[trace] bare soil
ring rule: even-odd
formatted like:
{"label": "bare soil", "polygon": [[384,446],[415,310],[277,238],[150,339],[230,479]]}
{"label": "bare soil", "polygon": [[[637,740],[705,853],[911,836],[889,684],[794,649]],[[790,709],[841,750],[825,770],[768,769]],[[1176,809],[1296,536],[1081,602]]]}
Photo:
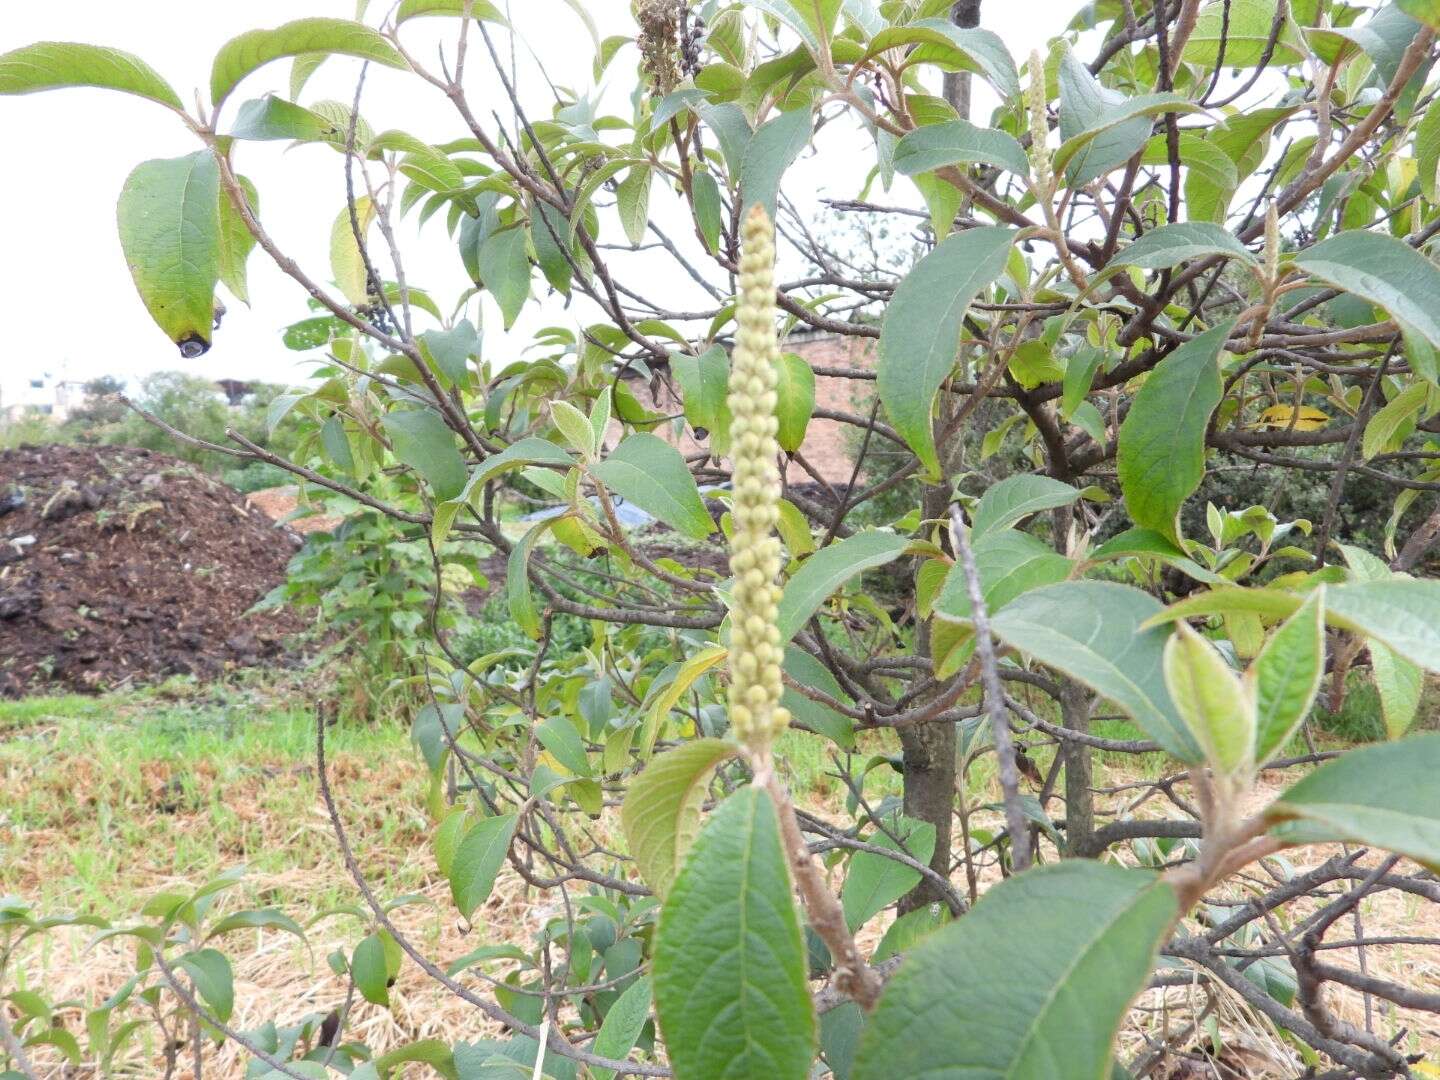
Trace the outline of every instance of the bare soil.
{"label": "bare soil", "polygon": [[244,502],[238,493],[179,460],[143,449],[49,445],[0,451],[0,696],[17,697],[43,691],[98,692],[124,685],[154,682],[179,674],[211,678],[230,668],[272,662],[284,654],[283,639],[301,624],[286,611],[247,617],[247,609],[281,581],[299,538]]}

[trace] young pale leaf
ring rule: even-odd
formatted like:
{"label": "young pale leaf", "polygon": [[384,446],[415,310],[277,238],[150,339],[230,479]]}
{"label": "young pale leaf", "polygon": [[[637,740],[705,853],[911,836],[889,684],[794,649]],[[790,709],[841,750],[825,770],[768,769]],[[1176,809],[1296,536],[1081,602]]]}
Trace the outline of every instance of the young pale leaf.
{"label": "young pale leaf", "polygon": [[1419,667],[1398,655],[1395,651],[1378,641],[1370,641],[1369,646],[1372,674],[1380,699],[1387,735],[1391,739],[1398,739],[1409,729],[1417,714],[1424,685],[1424,675]]}
{"label": "young pale leaf", "polygon": [[1240,678],[1207,640],[1182,621],[1164,647],[1163,666],[1166,683],[1172,699],[1215,770],[1226,775],[1242,774],[1254,767],[1256,728],[1255,706],[1245,691]]}
{"label": "young pale leaf", "polygon": [[1002,227],[984,226],[951,235],[923,257],[897,287],[882,323],[877,370],[877,389],[893,426],[933,476],[940,472],[932,427],[931,413],[936,393],[955,366],[964,318],[970,303],[1005,270],[1015,231]]}
{"label": "young pale leaf", "polygon": [[776,414],[778,422],[777,440],[782,450],[792,453],[802,445],[815,405],[815,375],[808,361],[794,353],[783,353],[777,363],[777,395]]}
{"label": "young pale leaf", "polygon": [[434,496],[441,501],[454,499],[463,490],[467,478],[464,460],[455,444],[454,434],[437,413],[427,409],[407,409],[387,412],[381,422],[392,443],[395,456],[399,461],[417,470],[433,490]]}
{"label": "young pale leaf", "polygon": [[809,142],[812,128],[811,109],[807,105],[772,118],[754,132],[745,147],[739,171],[741,206],[747,208],[759,203],[773,219],[782,175]]}
{"label": "young pale leaf", "polygon": [[[651,977],[641,975],[631,984],[609,1008],[591,1050],[595,1055],[623,1060],[637,1042],[649,1016],[652,997]],[[616,1074],[613,1070],[590,1065],[589,1070],[595,1080],[612,1080]]]}
{"label": "young pale leaf", "polygon": [[1217,360],[1234,324],[1227,321],[1177,348],[1149,373],[1120,429],[1117,465],[1124,501],[1136,526],[1154,530],[1179,545],[1179,512],[1186,498],[1198,487],[1204,476],[1205,435],[1209,421],[1222,396],[1222,384]]}
{"label": "young pale leaf", "polygon": [[649,164],[632,166],[625,179],[616,187],[617,210],[626,236],[632,245],[638,246],[643,242],[649,219],[649,210],[652,170]]}
{"label": "young pale leaf", "polygon": [[449,877],[453,899],[462,916],[468,920],[478,906],[488,898],[510,845],[518,819],[513,813],[482,819],[471,827],[459,844],[451,861]]}
{"label": "young pale leaf", "polygon": [[[222,190],[218,198],[219,224],[217,238],[218,278],[236,298],[248,305],[247,261],[257,241],[229,197]],[[252,182],[240,175],[237,179],[252,213],[258,213],[258,194]]]}
{"label": "young pale leaf", "polygon": [[141,164],[128,176],[119,199],[117,214],[120,241],[137,290],[152,318],[188,360],[199,356],[210,348],[215,311],[215,289],[220,277],[220,252],[219,171],[212,153],[200,151],[180,158],[151,160]]}
{"label": "young pale leaf", "polygon": [[1324,674],[1324,589],[1321,585],[1299,610],[1277,629],[1252,663],[1246,677],[1256,708],[1255,762],[1263,763],[1283,748],[1310,710]]}
{"label": "young pale leaf", "polygon": [[643,880],[663,900],[700,828],[700,808],[715,767],[736,753],[734,745],[715,739],[697,739],[653,757],[630,787],[622,803],[621,821],[630,854],[634,858]]}
{"label": "young pale leaf", "polygon": [[1019,142],[1010,135],[996,129],[978,127],[962,118],[916,128],[900,139],[894,150],[893,161],[895,170],[905,175],[911,175],[957,164],[981,164],[997,166],[1022,177],[1028,177],[1029,162]]}
{"label": "young pale leaf", "polygon": [[1360,230],[1348,230],[1301,251],[1294,258],[1295,265],[1315,277],[1384,308],[1403,327],[1413,330],[1434,346],[1440,347],[1440,271],[1431,261],[1402,241],[1388,235]]}
{"label": "young pale leaf", "polygon": [[890,1080],[901,1077],[1092,1080],[1109,1075],[1114,1039],[1125,1012],[1150,975],[1156,952],[1178,912],[1175,891],[1153,874],[1082,860],[1069,860],[1014,876],[988,891],[969,914],[924,938],[890,981],[863,1034],[852,1080]]}
{"label": "young pale leaf", "polygon": [[654,949],[653,980],[659,1022],[676,1076],[691,1080],[761,1077],[771,1080],[805,1080],[816,1048],[815,1019],[806,980],[806,954],[775,809],[768,793],[752,786],[741,789],[714,812],[693,846],[662,907]]}
{"label": "young pale leaf", "polygon": [[[841,892],[842,907],[848,928],[853,932],[911,890],[921,879],[921,872],[891,858],[862,850],[853,856]],[[923,864],[928,864],[933,854],[936,836],[933,824],[899,816],[891,820],[889,831],[877,831],[869,840],[876,846],[903,853]],[[894,834],[905,844],[903,848],[890,836]]]}
{"label": "young pale leaf", "polygon": [[704,539],[716,529],[701,497],[695,481],[679,451],[653,434],[639,432],[629,436],[607,457],[592,467],[591,472],[607,487],[679,532],[697,539]]}
{"label": "young pale leaf", "polygon": [[1405,436],[1414,430],[1415,422],[1428,399],[1430,387],[1426,383],[1416,382],[1398,394],[1374,414],[1366,425],[1362,436],[1361,449],[1362,457],[1367,460],[1388,449],[1397,449]]}
{"label": "young pale leaf", "polygon": [[877,531],[859,533],[823,548],[806,558],[797,572],[786,582],[780,603],[778,619],[782,643],[790,640],[832,594],[859,573],[892,562],[902,554],[909,541],[897,534]]}
{"label": "young pale leaf", "polygon": [[369,196],[358,196],[355,201],[353,218],[350,206],[343,206],[332,223],[329,248],[332,276],[341,293],[352,306],[361,307],[370,302],[370,283],[360,243],[365,240],[376,217],[376,209]]}
{"label": "young pale leaf", "polygon": [[972,529],[976,539],[987,533],[1008,528],[1031,514],[1069,504],[1079,497],[1079,492],[1071,486],[1049,477],[1031,474],[1018,474],[1004,479],[986,489],[979,502],[972,517]]}
{"label": "young pale leaf", "polygon": [[498,453],[487,457],[470,475],[457,499],[461,501],[468,500],[480,492],[488,481],[508,471],[517,470],[529,465],[547,465],[568,467],[573,464],[571,457],[564,449],[549,441],[535,437],[527,437],[517,441]]}
{"label": "young pale leaf", "polygon": [[292,21],[277,28],[249,31],[227,42],[216,55],[212,66],[211,83],[212,104],[218,109],[237,84],[256,69],[273,60],[306,53],[343,54],[406,70],[409,66],[398,51],[378,32],[361,23],[348,20],[316,17]]}
{"label": "young pale leaf", "polygon": [[1097,581],[1074,581],[1053,585],[1024,594],[991,617],[992,631],[1005,643],[1074,678],[1114,702],[1169,753],[1190,764],[1204,759],[1174,704],[1161,672],[1163,650],[1168,634],[1164,628],[1142,629],[1143,623],[1162,612],[1161,604],[1148,594],[1129,586]]}
{"label": "young pale leaf", "polygon": [[1325,764],[1292,786],[1266,812],[1278,823],[1270,829],[1271,834],[1294,844],[1345,841],[1375,846],[1413,858],[1433,869],[1440,867],[1440,785],[1434,780],[1440,773],[1440,733],[1427,733],[1398,741],[1359,748]]}
{"label": "young pale leaf", "polygon": [[15,95],[72,87],[93,87],[111,89],[144,97],[183,113],[183,104],[173,88],[144,61],[130,53],[106,47],[64,42],[38,42],[0,55],[0,95]]}
{"label": "young pale leaf", "polygon": [[1217,255],[1238,260],[1252,267],[1259,267],[1259,261],[1227,228],[1207,222],[1184,222],[1160,226],[1147,232],[1133,243],[1122,249],[1112,258],[1111,265],[1128,265],[1148,270],[1169,268],[1190,260]]}
{"label": "young pale leaf", "polygon": [[568,402],[556,399],[550,402],[551,419],[572,448],[587,458],[593,457],[597,448],[597,442],[594,430],[585,414]]}

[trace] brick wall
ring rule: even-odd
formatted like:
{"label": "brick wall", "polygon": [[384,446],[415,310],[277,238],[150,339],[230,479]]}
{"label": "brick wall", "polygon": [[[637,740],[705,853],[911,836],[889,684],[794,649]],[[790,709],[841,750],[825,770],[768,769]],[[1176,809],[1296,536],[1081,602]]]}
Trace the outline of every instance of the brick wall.
{"label": "brick wall", "polygon": [[[832,485],[842,486],[849,481],[853,466],[852,449],[859,429],[841,422],[817,417],[811,420],[800,453],[815,472]],[[873,367],[874,339],[830,334],[792,334],[782,345],[783,351],[799,354],[815,368],[869,368]],[[816,379],[816,408],[866,415],[874,393],[874,382],[819,375]],[[652,394],[649,385],[636,381],[629,384],[639,400],[648,407],[668,415],[680,413],[681,405],[676,396],[660,382],[657,394]],[[676,445],[687,456],[704,451],[705,446],[695,440],[689,426],[677,440],[668,425],[663,425],[656,433]],[[801,465],[791,462],[786,480],[795,484],[811,484],[815,480]]]}

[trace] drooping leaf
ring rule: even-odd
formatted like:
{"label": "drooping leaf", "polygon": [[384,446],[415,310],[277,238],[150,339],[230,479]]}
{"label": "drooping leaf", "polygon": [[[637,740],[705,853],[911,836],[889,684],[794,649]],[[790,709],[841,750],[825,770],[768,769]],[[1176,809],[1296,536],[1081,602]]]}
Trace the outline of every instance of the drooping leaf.
{"label": "drooping leaf", "polygon": [[[1278,0],[1229,0],[1228,5],[1217,0],[1206,5],[1200,12],[1183,53],[1185,61],[1211,67],[1222,62],[1224,68],[1244,68],[1257,66],[1267,54],[1276,66],[1300,62],[1301,58],[1286,41],[1284,32],[1272,45],[1271,36]],[[1222,37],[1224,42],[1223,59],[1220,50]]]}
{"label": "drooping leaf", "polygon": [[975,509],[972,520],[972,529],[976,539],[990,532],[1011,527],[1029,515],[1069,504],[1079,497],[1079,492],[1071,486],[1053,478],[1034,474],[1018,474],[1002,480],[986,489]]}
{"label": "drooping leaf", "polygon": [[536,544],[558,519],[550,517],[535,524],[513,548],[507,561],[506,580],[508,606],[511,616],[526,634],[532,638],[538,639],[540,635],[540,619],[530,586],[529,575],[529,560]]}
{"label": "drooping leaf", "polygon": [[1420,335],[1433,346],[1440,347],[1440,270],[1428,259],[1402,241],[1388,235],[1360,230],[1347,230],[1301,251],[1295,256],[1294,264],[1313,276],[1382,307],[1404,328]]}
{"label": "drooping leaf", "polygon": [[947,18],[932,17],[897,26],[888,27],[874,34],[865,54],[865,59],[884,50],[914,45],[918,47],[908,53],[907,60],[916,63],[935,63],[947,68],[972,71],[984,76],[1004,99],[1018,97],[1020,90],[1017,68],[1002,39],[991,30],[958,27]]}
{"label": "drooping leaf", "polygon": [[940,467],[935,445],[931,414],[936,394],[956,364],[964,317],[972,300],[1004,271],[1015,233],[1010,229],[985,225],[950,236],[923,257],[897,287],[883,319],[877,367],[877,388],[892,424],[931,474],[938,475]]}
{"label": "drooping leaf", "polygon": [[1282,749],[1309,711],[1324,675],[1324,586],[1314,592],[1296,613],[1276,630],[1254,661],[1247,675],[1256,701],[1256,763],[1262,763]]}
{"label": "drooping leaf", "polygon": [[741,789],[715,811],[697,839],[662,908],[654,949],[653,976],[657,1014],[676,1076],[697,1080],[762,1076],[770,1080],[805,1080],[815,1048],[815,1019],[806,980],[806,954],[774,806],[767,792],[752,786]]}
{"label": "drooping leaf", "polygon": [[637,432],[627,437],[602,461],[591,467],[591,472],[608,488],[681,533],[702,540],[716,529],[701,497],[695,481],[679,451],[656,436],[643,432]]}
{"label": "drooping leaf", "polygon": [[1090,1080],[1109,1076],[1114,1040],[1124,1014],[1149,977],[1157,949],[1178,911],[1172,887],[1146,872],[1081,860],[1069,860],[1012,877],[987,892],[969,914],[924,938],[888,984],[862,1036],[852,1080],[888,1080],[899,1077]]}
{"label": "drooping leaf", "polygon": [[[591,1049],[596,1055],[623,1060],[637,1042],[649,1016],[652,996],[651,977],[643,975],[637,978],[610,1007]],[[615,1071],[591,1065],[588,1069],[596,1080],[613,1080]]]}
{"label": "drooping leaf", "polygon": [[782,175],[809,142],[812,126],[811,108],[807,105],[773,117],[760,126],[746,143],[739,169],[741,207],[747,208],[759,203],[773,219]]}
{"label": "drooping leaf", "polygon": [[106,47],[66,42],[38,42],[0,55],[0,95],[14,95],[72,87],[92,87],[110,89],[143,97],[183,112],[183,104],[173,88],[143,60],[127,52]]}
{"label": "drooping leaf", "polygon": [[[893,859],[875,853],[860,851],[852,856],[841,894],[842,907],[848,928],[853,932],[911,890],[922,879],[920,872]],[[897,815],[888,822],[889,831],[877,830],[868,841],[879,847],[906,854],[919,863],[928,864],[934,852],[935,830],[933,824]],[[903,848],[891,837],[893,832],[903,844]]]}
{"label": "drooping leaf", "polygon": [[[218,197],[219,218],[217,239],[218,245],[217,255],[219,279],[235,297],[245,303],[249,303],[247,273],[248,258],[256,243],[255,237],[226,193],[222,190]],[[252,213],[258,213],[259,201],[255,186],[245,176],[238,176],[237,180]]]}
{"label": "drooping leaf", "polygon": [[1417,715],[1424,686],[1424,676],[1419,666],[1403,658],[1392,649],[1379,641],[1370,641],[1369,648],[1372,674],[1380,700],[1387,736],[1391,739],[1398,739],[1406,733]]}
{"label": "drooping leaf", "polygon": [[1179,544],[1179,512],[1186,498],[1198,487],[1204,475],[1205,434],[1209,421],[1222,396],[1222,384],[1217,360],[1233,325],[1227,321],[1177,348],[1149,373],[1120,429],[1117,465],[1126,506],[1135,525],[1153,530]]}
{"label": "drooping leaf", "polygon": [[1004,132],[991,128],[980,128],[962,118],[916,128],[901,138],[895,148],[893,162],[895,170],[905,175],[912,175],[956,164],[981,164],[998,166],[1024,178],[1029,175],[1029,164],[1024,150],[1016,139]]}
{"label": "drooping leaf", "polygon": [[234,1000],[234,986],[233,973],[229,960],[217,950],[206,948],[187,953],[175,962],[175,968],[189,975],[200,998],[221,1022],[227,1021],[233,1012]]}
{"label": "drooping leaf", "polygon": [[488,898],[510,845],[518,821],[514,813],[482,819],[472,826],[460,842],[451,861],[449,877],[453,899],[461,915],[469,920],[478,906]]}
{"label": "drooping leaf", "polygon": [[1259,260],[1228,229],[1209,222],[1193,221],[1164,225],[1150,230],[1133,243],[1122,249],[1112,258],[1111,263],[1129,265],[1149,270],[1169,268],[1190,260],[1218,255],[1239,260],[1250,266],[1259,266]]}
{"label": "drooping leaf", "polygon": [[643,242],[648,224],[652,170],[648,165],[638,165],[632,167],[626,177],[616,188],[617,210],[626,236],[632,245],[638,246]]}
{"label": "drooping leaf", "polygon": [[1168,633],[1162,628],[1141,629],[1143,623],[1163,610],[1158,600],[1137,589],[1109,582],[1075,580],[1045,587],[1024,594],[991,617],[992,630],[1003,642],[1084,683],[1128,713],[1147,734],[1178,759],[1192,763],[1201,760],[1200,751],[1176,709],[1161,673],[1163,650]]}
{"label": "drooping leaf", "polygon": [[830,596],[852,578],[866,570],[890,563],[900,556],[907,545],[906,539],[896,534],[879,531],[865,531],[821,549],[808,557],[786,583],[780,602],[778,619],[782,644],[790,640]]}
{"label": "drooping leaf", "polygon": [[252,30],[230,40],[218,52],[213,63],[210,86],[212,103],[217,109],[241,80],[266,63],[285,57],[316,53],[349,55],[396,68],[408,69],[408,65],[398,51],[375,30],[357,21],[319,17],[295,20],[273,29]]}
{"label": "drooping leaf", "polygon": [[526,230],[519,227],[499,229],[481,243],[476,252],[477,281],[491,293],[501,311],[505,328],[510,329],[530,294],[530,264],[527,253]]}
{"label": "drooping leaf", "polygon": [[1415,382],[1374,413],[1364,429],[1361,442],[1361,456],[1367,460],[1388,449],[1396,448],[1414,428],[1416,419],[1426,404],[1430,388],[1425,382]]}
{"label": "drooping leaf", "polygon": [[485,483],[506,472],[517,470],[529,465],[551,465],[567,467],[573,464],[572,458],[565,450],[554,443],[535,437],[527,437],[516,442],[498,453],[486,458],[470,475],[456,501],[467,501],[482,490]]}
{"label": "drooping leaf", "polygon": [[782,450],[792,452],[800,448],[815,406],[815,375],[808,361],[796,353],[782,353],[777,362],[776,413],[778,423],[777,440]]}
{"label": "drooping leaf", "polygon": [[714,768],[737,752],[735,746],[717,739],[697,739],[654,756],[631,785],[622,803],[621,820],[628,847],[644,881],[662,899],[666,896],[700,828],[700,810]]}
{"label": "drooping leaf", "polygon": [[203,354],[210,346],[214,317],[214,293],[220,274],[219,170],[209,150],[171,159],[146,160],[129,175],[120,196],[117,212],[120,241],[137,290],[152,318],[188,360]]}
{"label": "drooping leaf", "polygon": [[353,950],[350,962],[350,973],[356,987],[365,1000],[384,1007],[389,1007],[389,973],[384,944],[378,934],[372,933],[361,940]]}
{"label": "drooping leaf", "polygon": [[433,490],[435,497],[442,501],[455,499],[465,486],[467,478],[464,460],[455,444],[454,434],[437,412],[427,409],[406,409],[387,412],[382,419],[382,426],[391,439],[396,458],[419,472]]}
{"label": "drooping leaf", "polygon": [[329,248],[332,276],[341,293],[351,305],[358,308],[370,303],[370,281],[360,243],[367,240],[370,228],[376,217],[376,208],[369,196],[361,195],[355,199],[353,216],[350,205],[343,206],[332,223]]}
{"label": "drooping leaf", "polygon": [[1278,822],[1269,832],[1282,839],[1296,843],[1346,841],[1372,845],[1413,858],[1433,869],[1440,866],[1440,784],[1434,782],[1440,768],[1440,733],[1427,733],[1396,741],[1355,749],[1327,763],[1292,786],[1266,812]]}

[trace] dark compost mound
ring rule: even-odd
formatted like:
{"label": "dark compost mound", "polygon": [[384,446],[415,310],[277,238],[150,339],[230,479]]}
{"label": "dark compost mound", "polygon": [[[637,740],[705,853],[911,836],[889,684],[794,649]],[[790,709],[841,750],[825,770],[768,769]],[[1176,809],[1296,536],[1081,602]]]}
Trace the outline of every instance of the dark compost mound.
{"label": "dark compost mound", "polygon": [[0,453],[0,696],[17,696],[43,690],[100,691],[123,685],[158,681],[178,673],[210,678],[231,666],[251,666],[279,656],[283,637],[299,626],[285,611],[245,617],[246,610],[282,580],[296,540],[234,491],[174,458],[141,449],[115,447],[25,446]]}

